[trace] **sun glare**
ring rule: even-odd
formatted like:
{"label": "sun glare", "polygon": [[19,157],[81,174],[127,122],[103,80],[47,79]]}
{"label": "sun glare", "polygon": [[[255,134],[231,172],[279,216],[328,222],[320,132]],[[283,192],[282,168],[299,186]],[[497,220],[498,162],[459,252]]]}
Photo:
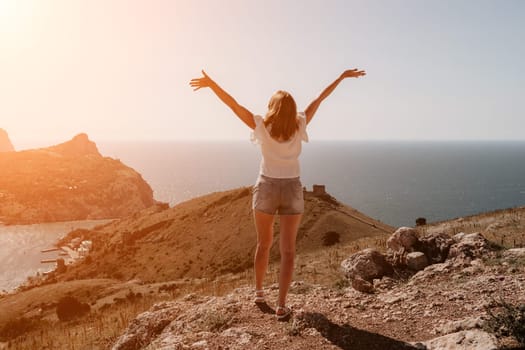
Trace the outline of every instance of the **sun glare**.
{"label": "sun glare", "polygon": [[28,17],[31,13],[33,6],[33,1],[29,0],[0,0],[0,33],[2,34],[16,32],[22,29],[22,27],[24,24],[24,19]]}

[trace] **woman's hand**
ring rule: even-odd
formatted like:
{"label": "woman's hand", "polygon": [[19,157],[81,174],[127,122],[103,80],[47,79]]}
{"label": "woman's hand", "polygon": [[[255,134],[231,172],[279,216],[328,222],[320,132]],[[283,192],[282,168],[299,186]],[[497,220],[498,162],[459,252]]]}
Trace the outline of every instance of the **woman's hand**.
{"label": "woman's hand", "polygon": [[192,79],[190,82],[190,86],[192,87],[194,91],[196,91],[201,88],[210,87],[214,84],[213,80],[206,74],[204,70],[202,70],[203,77],[201,78]]}
{"label": "woman's hand", "polygon": [[347,70],[341,74],[340,78],[342,79],[349,78],[357,78],[366,75],[366,73],[364,70],[352,69],[351,70]]}
{"label": "woman's hand", "polygon": [[201,88],[209,87],[216,94],[218,98],[230,108],[246,125],[252,129],[255,129],[255,124],[253,114],[248,110],[244,107],[238,104],[235,99],[231,96],[225,91],[202,70],[203,77],[190,80],[190,85],[195,91]]}
{"label": "woman's hand", "polygon": [[306,120],[307,124],[310,122],[316,112],[322,101],[328,97],[338,85],[340,82],[346,78],[357,78],[366,75],[365,70],[351,69],[345,71],[333,82],[329,86],[323,90],[319,96],[311,102],[305,110]]}

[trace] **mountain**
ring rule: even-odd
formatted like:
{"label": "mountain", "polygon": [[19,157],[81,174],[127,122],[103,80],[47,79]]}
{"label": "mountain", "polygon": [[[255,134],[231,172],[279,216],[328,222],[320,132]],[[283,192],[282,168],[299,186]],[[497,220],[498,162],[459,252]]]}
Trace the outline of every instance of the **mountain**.
{"label": "mountain", "polygon": [[118,160],[102,156],[93,142],[84,134],[79,134],[69,141],[52,147],[14,152],[0,153],[0,223],[11,224],[26,224],[59,221],[116,218],[126,216],[155,204],[152,190],[139,173]]}
{"label": "mountain", "polygon": [[0,152],[13,152],[14,150],[14,148],[12,144],[6,131],[5,130],[0,128]]}

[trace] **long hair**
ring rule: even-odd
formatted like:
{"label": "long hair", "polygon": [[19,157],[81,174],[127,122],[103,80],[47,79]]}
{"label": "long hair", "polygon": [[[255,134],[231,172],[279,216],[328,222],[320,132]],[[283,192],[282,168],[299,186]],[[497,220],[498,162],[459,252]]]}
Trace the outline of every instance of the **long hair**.
{"label": "long hair", "polygon": [[287,141],[294,135],[298,128],[297,113],[297,109],[296,104],[292,96],[286,91],[278,90],[271,98],[268,105],[268,110],[264,122],[265,126],[269,128],[270,135],[275,139],[279,141]]}

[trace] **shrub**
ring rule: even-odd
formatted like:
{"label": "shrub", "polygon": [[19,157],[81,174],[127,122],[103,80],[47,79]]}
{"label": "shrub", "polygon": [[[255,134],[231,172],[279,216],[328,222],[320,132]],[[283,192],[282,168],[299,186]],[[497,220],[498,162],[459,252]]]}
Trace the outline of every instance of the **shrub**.
{"label": "shrub", "polygon": [[350,281],[346,278],[342,277],[344,278],[341,278],[334,283],[334,287],[337,289],[344,289],[350,286],[352,286],[351,285]]}
{"label": "shrub", "polygon": [[9,321],[2,327],[0,329],[0,341],[6,341],[10,339],[15,338],[35,328],[36,326],[36,322],[35,320],[23,317],[21,317]]}
{"label": "shrub", "polygon": [[87,304],[79,302],[75,297],[67,296],[60,299],[57,305],[56,311],[58,318],[62,321],[66,321],[71,320],[78,317],[82,317],[90,311],[90,306]]}
{"label": "shrub", "polygon": [[205,330],[212,332],[216,332],[221,331],[229,327],[231,321],[231,317],[225,313],[219,311],[211,310],[204,314],[201,321]]}
{"label": "shrub", "polygon": [[517,340],[521,346],[525,346],[525,303],[518,306],[514,306],[501,299],[500,301],[496,301],[490,304],[494,307],[498,309],[498,312],[494,312],[489,306],[486,309],[489,318],[486,324],[486,329],[499,337],[511,336]]}
{"label": "shrub", "polygon": [[326,246],[330,246],[340,243],[340,234],[334,231],[328,231],[330,232],[326,232],[323,236],[323,245]]}

